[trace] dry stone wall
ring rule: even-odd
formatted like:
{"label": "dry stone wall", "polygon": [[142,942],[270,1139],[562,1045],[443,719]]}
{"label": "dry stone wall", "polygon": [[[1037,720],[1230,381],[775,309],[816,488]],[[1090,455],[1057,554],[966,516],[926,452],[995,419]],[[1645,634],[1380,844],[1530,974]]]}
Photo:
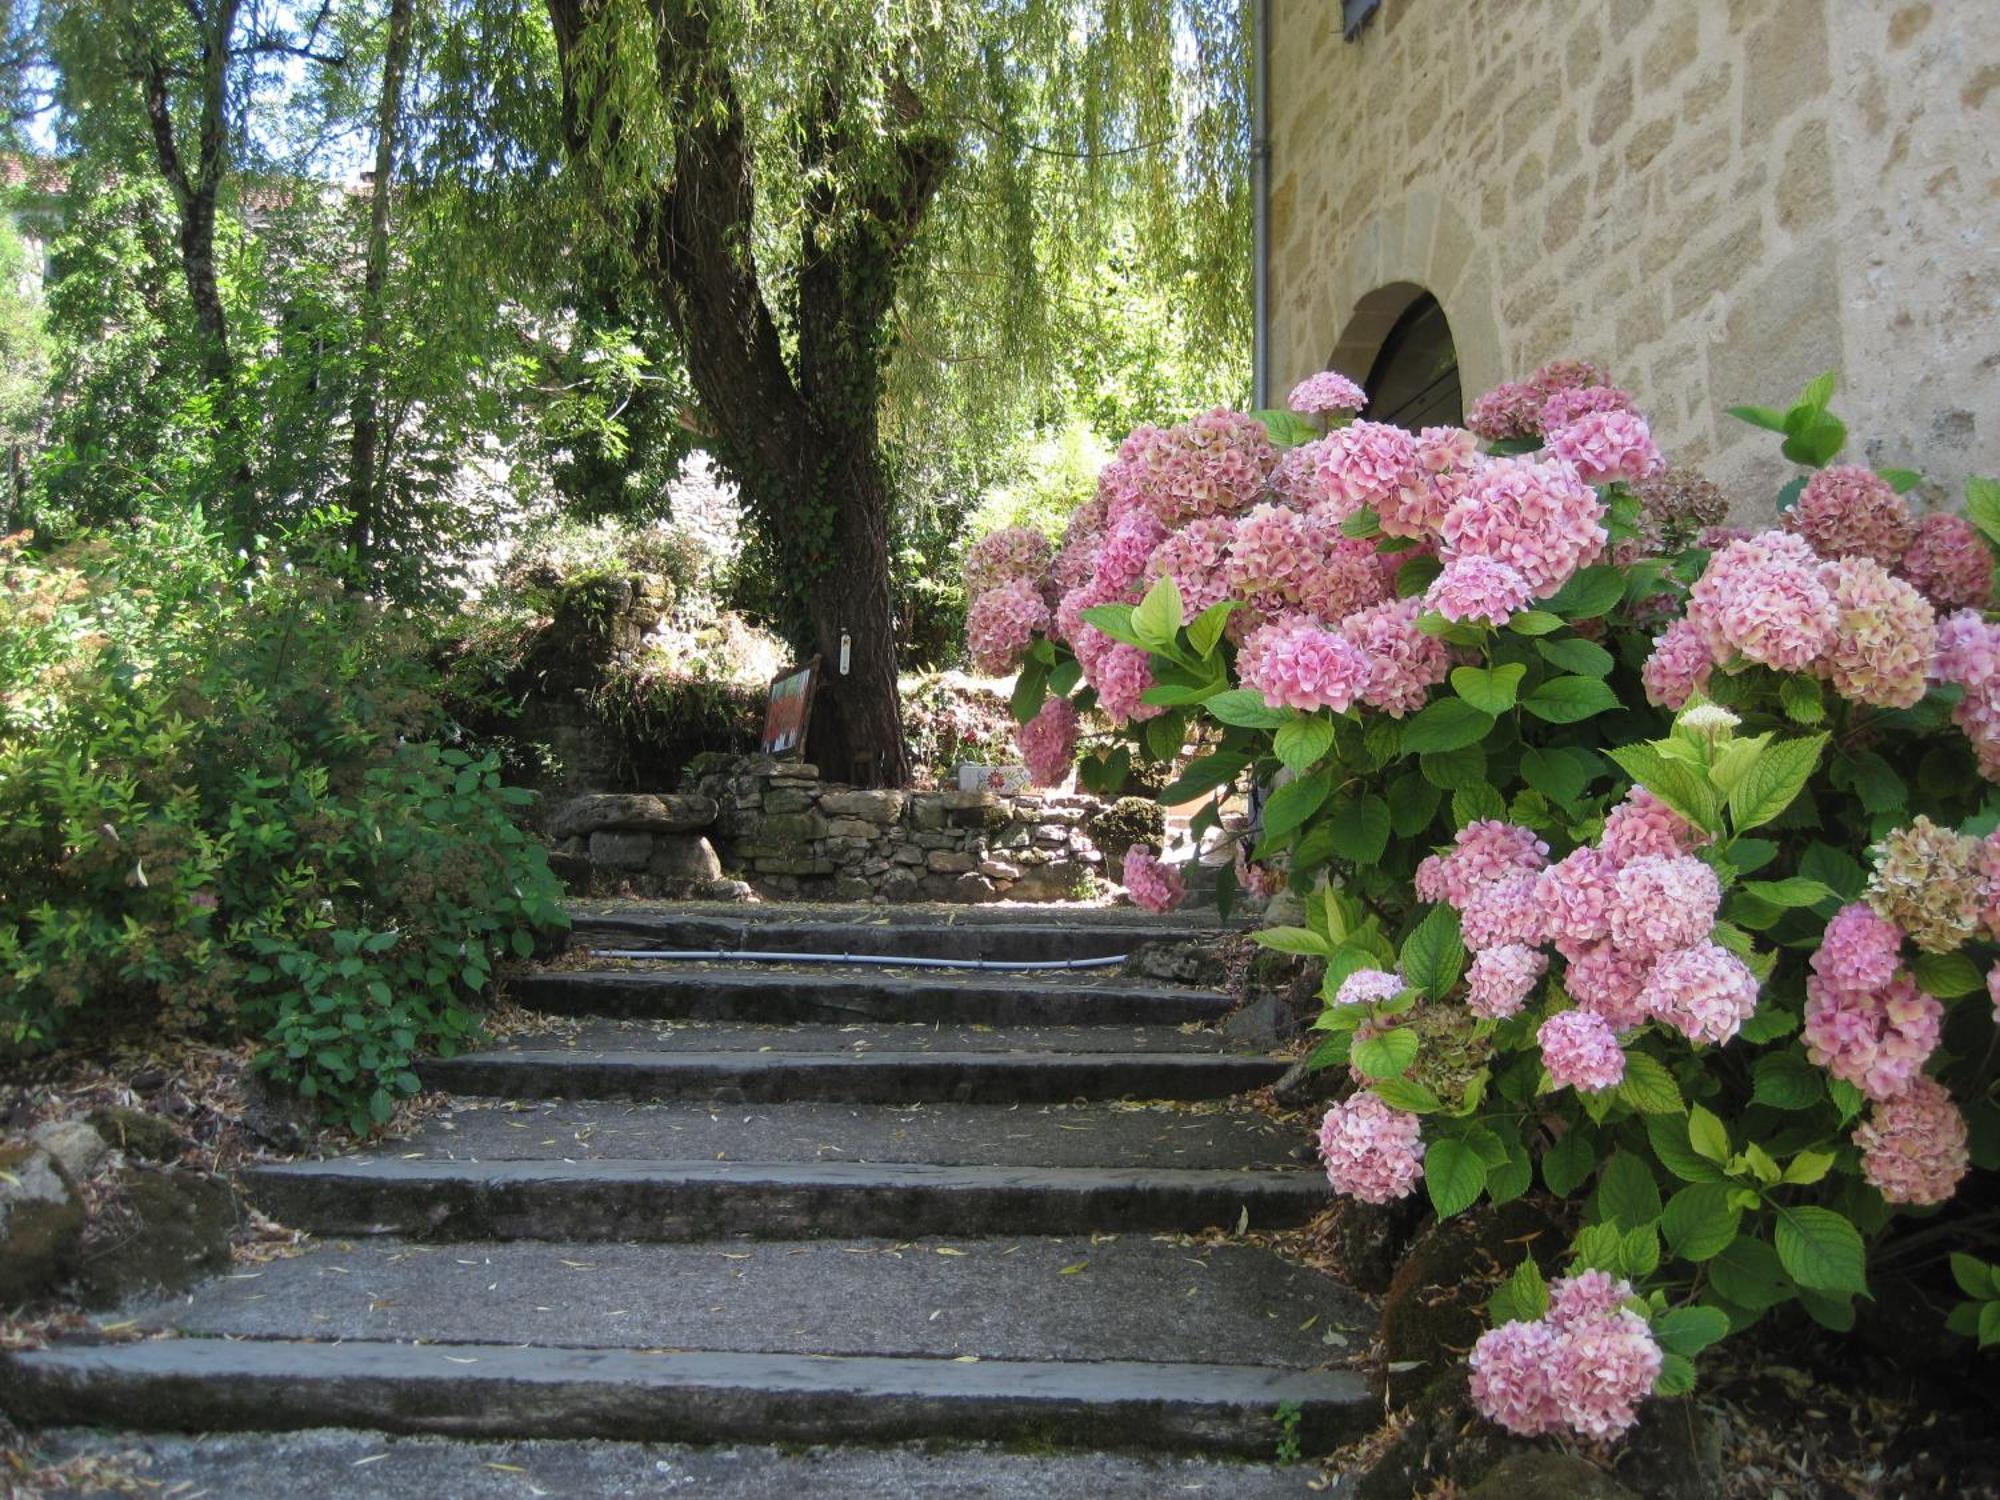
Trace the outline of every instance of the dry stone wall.
{"label": "dry stone wall", "polygon": [[1467,398],[1556,354],[1600,359],[1640,398],[1670,454],[1722,483],[1746,519],[1769,506],[1783,467],[1770,440],[1723,413],[1732,402],[1781,402],[1822,369],[1841,369],[1858,460],[1925,470],[1933,502],[1959,494],[1965,475],[2000,470],[2000,6],[1966,0],[1482,0],[1388,0],[1355,43],[1342,41],[1340,7],[1320,0],[1274,0],[1272,63],[1272,354],[1275,391],[1328,365],[1362,379],[1394,320],[1420,288],[1438,297],[1454,332]]}

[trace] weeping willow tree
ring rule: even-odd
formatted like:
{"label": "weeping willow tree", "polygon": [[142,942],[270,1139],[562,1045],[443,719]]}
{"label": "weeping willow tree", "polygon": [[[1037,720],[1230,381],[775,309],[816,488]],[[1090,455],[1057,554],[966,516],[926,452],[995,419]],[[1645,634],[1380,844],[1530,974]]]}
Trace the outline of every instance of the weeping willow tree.
{"label": "weeping willow tree", "polygon": [[[892,488],[884,463],[885,426],[980,423],[1029,410],[1063,350],[1117,312],[1102,298],[1080,319],[1075,290],[1110,263],[1136,288],[1171,297],[1187,339],[1211,351],[1240,347],[1248,300],[1245,47],[1234,0],[545,0],[539,13],[499,0],[464,0],[426,114],[428,178],[497,222],[493,194],[522,206],[542,253],[558,227],[569,251],[558,274],[600,277],[596,295],[662,332],[689,399],[682,420],[738,484],[789,600],[788,634],[825,664],[812,730],[812,756],[834,774],[893,784],[904,779],[890,563]],[[530,141],[553,137],[558,173],[549,181]]]}

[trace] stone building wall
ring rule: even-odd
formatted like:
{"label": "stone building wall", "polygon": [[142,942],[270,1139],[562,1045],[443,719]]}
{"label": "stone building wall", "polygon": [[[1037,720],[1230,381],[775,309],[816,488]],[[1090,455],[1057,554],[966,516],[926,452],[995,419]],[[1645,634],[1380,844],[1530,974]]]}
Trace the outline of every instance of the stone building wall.
{"label": "stone building wall", "polygon": [[1341,40],[1340,7],[1325,0],[1274,0],[1272,49],[1272,379],[1276,398],[1303,375],[1330,366],[1362,379],[1393,320],[1421,289],[1437,296],[1454,331],[1466,399],[1557,354],[1594,357],[1638,395],[1671,457],[1704,468],[1746,517],[1769,505],[1784,472],[1773,441],[1722,412],[1732,402],[1783,403],[1821,369],[1839,368],[1854,458],[1925,470],[1934,503],[1957,498],[1966,474],[2000,472],[2000,4],[1956,0],[1387,0],[1355,43]]}

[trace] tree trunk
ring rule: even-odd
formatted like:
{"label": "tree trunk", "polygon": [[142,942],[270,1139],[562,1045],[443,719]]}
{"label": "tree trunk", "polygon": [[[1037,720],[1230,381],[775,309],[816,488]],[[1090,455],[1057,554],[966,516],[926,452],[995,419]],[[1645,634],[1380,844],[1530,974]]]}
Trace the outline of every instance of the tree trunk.
{"label": "tree trunk", "polygon": [[390,248],[391,187],[401,118],[402,89],[411,42],[412,0],[391,0],[381,93],[377,112],[377,135],[362,302],[361,350],[351,410],[350,480],[347,499],[351,513],[350,548],[357,577],[365,577],[379,516],[377,471],[381,429],[380,405],[384,363],[381,347],[386,336],[385,298]]}

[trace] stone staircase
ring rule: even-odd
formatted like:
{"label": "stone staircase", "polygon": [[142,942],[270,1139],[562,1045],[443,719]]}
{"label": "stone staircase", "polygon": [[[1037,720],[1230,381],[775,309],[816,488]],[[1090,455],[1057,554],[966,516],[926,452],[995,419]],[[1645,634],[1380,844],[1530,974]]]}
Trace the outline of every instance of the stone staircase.
{"label": "stone staircase", "polygon": [[[1230,1099],[1277,1078],[1284,1062],[1235,1049],[1215,1027],[1228,1005],[1219,995],[1110,968],[1009,971],[873,967],[853,960],[889,956],[1046,962],[1118,955],[1187,934],[1124,913],[1058,918],[813,909],[751,917],[645,907],[602,911],[580,920],[574,949],[831,952],[848,963],[652,961],[540,971],[512,987],[547,1027],[425,1070],[450,1105],[409,1137],[340,1158],[257,1167],[243,1184],[265,1213],[314,1235],[303,1254],[214,1280],[184,1300],[115,1315],[172,1338],[52,1347],[0,1365],[0,1404],[25,1422],[147,1431],[270,1433],[329,1428],[495,1441],[592,1439],[657,1444],[991,1444],[949,1458],[975,1468],[958,1488],[877,1488],[876,1493],[1158,1494],[1164,1453],[1194,1454],[1174,1489],[1221,1494],[1301,1493],[1306,1472],[1269,1465],[1280,1444],[1321,1453],[1370,1426],[1373,1412],[1359,1374],[1330,1365],[1368,1340],[1369,1313],[1329,1281],[1209,1228],[1297,1226],[1326,1203],[1324,1177],[1301,1159],[1302,1136]],[[306,1478],[298,1439],[270,1438],[273,1493],[364,1494],[382,1475]],[[206,1483],[202,1454],[242,1465],[241,1439],[151,1443],[164,1473]],[[769,1493],[799,1493],[796,1452],[758,1446]],[[981,1462],[1028,1486],[981,1488]]]}

